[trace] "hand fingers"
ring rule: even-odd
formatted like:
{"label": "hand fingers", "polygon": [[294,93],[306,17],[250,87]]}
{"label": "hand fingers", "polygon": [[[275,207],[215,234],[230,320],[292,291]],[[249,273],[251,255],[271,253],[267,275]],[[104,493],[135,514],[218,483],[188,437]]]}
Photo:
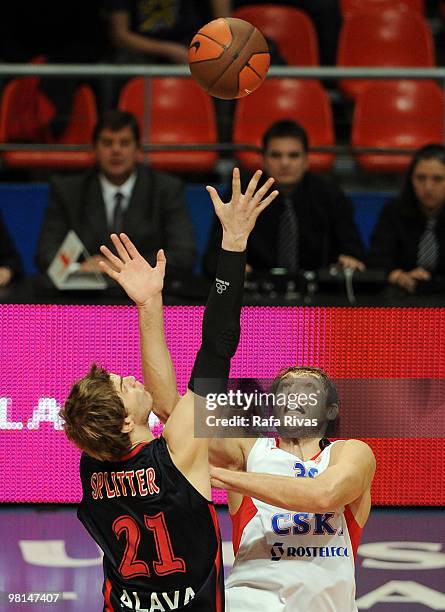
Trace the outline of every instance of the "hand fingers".
{"label": "hand fingers", "polygon": [[124,233],[120,233],[119,236],[127,251],[131,258],[134,259],[140,255],[137,249],[128,236]]}
{"label": "hand fingers", "polygon": [[109,265],[102,261],[98,262],[98,266],[102,272],[106,273],[107,275],[117,282],[119,282],[119,273],[113,270]]}
{"label": "hand fingers", "polygon": [[157,268],[163,273],[164,273],[167,261],[163,249],[160,249],[157,254],[157,258],[156,267]]}
{"label": "hand fingers", "polygon": [[215,188],[211,186],[206,186],[206,189],[209,194],[215,209],[216,212],[217,208],[223,204]]}
{"label": "hand fingers", "polygon": [[245,193],[246,198],[250,199],[252,198],[256,188],[259,180],[262,174],[262,170],[257,170],[251,179],[248,185],[247,189]]}
{"label": "hand fingers", "polygon": [[402,281],[401,285],[408,291],[412,293],[414,292],[416,285],[417,284],[415,280],[409,277],[402,279]]}
{"label": "hand fingers", "polygon": [[430,273],[426,270],[422,268],[416,268],[410,272],[410,276],[415,279],[418,280],[429,280],[431,277]]}
{"label": "hand fingers", "polygon": [[261,188],[256,192],[255,197],[254,199],[258,201],[258,202],[261,201],[268,191],[273,184],[275,179],[273,178],[269,178]]}
{"label": "hand fingers", "polygon": [[274,190],[269,196],[262,201],[256,206],[255,211],[256,215],[259,216],[264,209],[268,207],[271,203],[279,194],[278,190]]}
{"label": "hand fingers", "polygon": [[130,260],[130,257],[120,238],[115,234],[111,234],[111,239],[114,245],[119,256],[122,260],[122,261],[126,263]]}
{"label": "hand fingers", "polygon": [[238,168],[237,167],[233,169],[232,180],[232,200],[234,200],[238,201],[239,198],[241,194],[240,172]]}
{"label": "hand fingers", "polygon": [[112,253],[108,247],[104,245],[103,244],[100,248],[101,253],[106,257],[109,261],[117,270],[121,270],[123,266],[123,262],[116,256]]}

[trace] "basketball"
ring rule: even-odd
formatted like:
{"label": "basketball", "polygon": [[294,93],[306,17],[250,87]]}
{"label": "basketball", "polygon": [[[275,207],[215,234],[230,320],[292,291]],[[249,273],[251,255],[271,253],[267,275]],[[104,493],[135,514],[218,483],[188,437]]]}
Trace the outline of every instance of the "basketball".
{"label": "basketball", "polygon": [[243,20],[235,18],[219,18],[208,23],[199,30],[190,43],[188,56],[191,73],[193,77],[205,91],[213,96],[224,99],[232,99],[246,96],[254,91],[260,86],[266,75],[270,64],[270,57],[267,43],[261,32],[251,24]]}

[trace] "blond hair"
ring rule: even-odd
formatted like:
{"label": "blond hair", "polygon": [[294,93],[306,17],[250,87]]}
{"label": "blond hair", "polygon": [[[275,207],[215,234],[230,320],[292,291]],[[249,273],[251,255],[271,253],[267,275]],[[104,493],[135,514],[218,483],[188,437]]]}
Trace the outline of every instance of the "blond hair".
{"label": "blond hair", "polygon": [[129,434],[121,432],[127,413],[123,401],[118,395],[107,371],[93,363],[88,374],[74,384],[60,414],[64,422],[64,430],[67,437],[83,451],[98,459],[112,461],[120,458],[130,451],[131,445]]}

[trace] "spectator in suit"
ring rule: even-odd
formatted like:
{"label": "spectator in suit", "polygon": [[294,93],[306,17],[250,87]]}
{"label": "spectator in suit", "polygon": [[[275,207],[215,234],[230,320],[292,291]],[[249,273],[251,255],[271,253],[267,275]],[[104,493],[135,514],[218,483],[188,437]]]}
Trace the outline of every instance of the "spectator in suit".
{"label": "spectator in suit", "polygon": [[[354,221],[352,203],[338,187],[326,179],[314,174],[309,169],[307,132],[298,124],[290,120],[282,120],[273,124],[263,136],[263,180],[272,176],[280,193],[272,205],[262,214],[250,236],[247,249],[248,270],[266,270],[277,267],[286,268],[290,274],[302,270],[316,270],[332,264],[362,270],[364,253],[360,236]],[[204,260],[204,269],[209,275],[214,274],[216,266],[217,248],[220,230],[215,220]]]}
{"label": "spectator in suit", "polygon": [[22,263],[20,257],[15,249],[5,224],[0,215],[0,287],[3,287],[9,284],[13,278],[20,277],[23,273]]}
{"label": "spectator in suit", "polygon": [[97,268],[97,263],[101,258],[99,248],[102,243],[111,246],[110,233],[124,231],[130,235],[141,254],[154,265],[159,248],[165,248],[170,270],[179,273],[192,270],[196,260],[196,248],[192,224],[187,212],[183,186],[180,180],[175,177],[138,164],[139,146],[139,130],[136,118],[131,113],[119,111],[109,111],[100,118],[93,134],[93,142],[96,164],[92,169],[79,175],[53,178],[50,185],[50,202],[44,218],[38,243],[36,262],[41,271],[45,271],[51,262],[69,230],[74,230],[84,244],[91,257],[83,263],[83,271],[91,271]]}
{"label": "spectator in suit", "polygon": [[369,261],[369,266],[385,268],[388,273],[388,282],[411,293],[421,290],[431,281],[445,277],[445,147],[439,144],[429,144],[418,150],[414,155],[408,170],[403,188],[400,194],[386,203],[381,213],[371,238]]}

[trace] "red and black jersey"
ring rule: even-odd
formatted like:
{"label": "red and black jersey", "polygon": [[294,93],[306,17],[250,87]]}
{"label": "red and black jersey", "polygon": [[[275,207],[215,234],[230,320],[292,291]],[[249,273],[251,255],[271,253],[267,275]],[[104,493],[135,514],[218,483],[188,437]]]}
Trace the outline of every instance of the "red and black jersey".
{"label": "red and black jersey", "polygon": [[83,498],[78,510],[78,517],[103,551],[105,611],[139,610],[193,610],[205,612],[222,612],[224,608],[223,574],[220,533],[214,506],[195,489],[173,463],[164,438],[160,437],[149,443],[141,443],[118,462],[100,462],[83,453],[80,464]]}

